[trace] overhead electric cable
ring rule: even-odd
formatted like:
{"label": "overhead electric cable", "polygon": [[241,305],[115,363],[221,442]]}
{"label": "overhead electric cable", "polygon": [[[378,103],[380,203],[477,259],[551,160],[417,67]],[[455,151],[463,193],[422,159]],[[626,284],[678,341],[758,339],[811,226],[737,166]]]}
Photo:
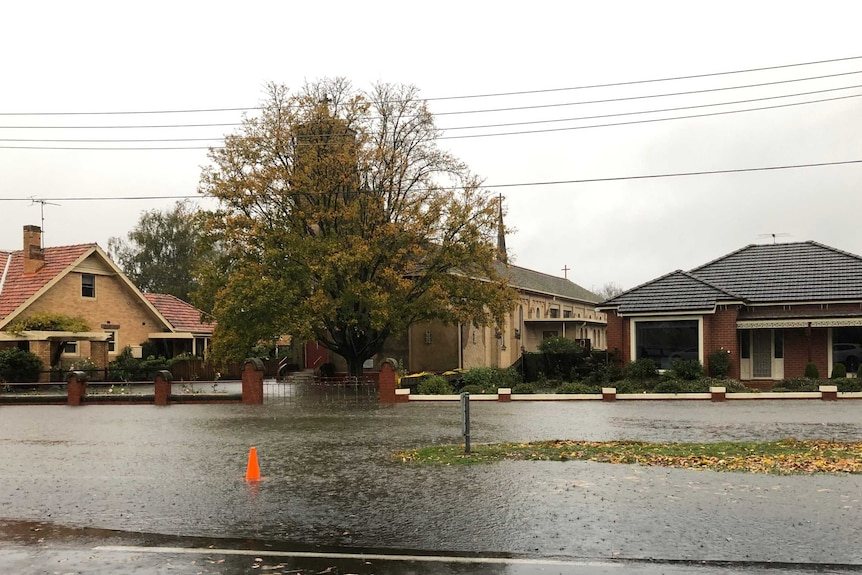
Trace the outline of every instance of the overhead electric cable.
{"label": "overhead electric cable", "polygon": [[[862,93],[844,96],[769,106],[696,114],[666,118],[657,118],[581,126],[572,126],[566,127],[479,134],[469,134],[449,136],[439,136],[437,140],[468,139],[477,138],[522,135],[559,132],[621,126],[717,116],[748,112],[776,109],[862,97]],[[111,151],[150,151],[173,150],[197,150],[224,149],[224,146],[151,147],[130,147],[48,146],[18,146],[0,145],[0,149],[58,150]],[[308,144],[312,145],[324,145],[322,144]]]}
{"label": "overhead electric cable", "polygon": [[[862,164],[862,159],[840,161],[755,167],[749,168],[738,168],[719,170],[710,170],[612,177],[513,183],[487,184],[480,186],[484,188],[502,188],[525,187],[592,183],[693,176],[714,175],[795,169],[847,165]],[[124,201],[147,200],[204,199],[217,199],[212,196],[202,195],[141,196],[85,197],[52,197],[40,198],[41,201]],[[20,198],[8,198],[0,197],[0,201],[34,201],[34,197]],[[441,186],[446,189],[463,189],[463,186]],[[358,191],[353,194],[362,194],[368,192]],[[421,192],[425,190],[418,189],[413,191]]]}
{"label": "overhead electric cable", "polygon": [[[862,74],[862,70],[810,77],[742,85],[648,95],[643,95],[559,103],[483,109],[434,113],[434,117],[441,116],[516,111],[599,104],[678,96],[699,94],[767,86],[851,75]],[[228,123],[172,124],[145,125],[42,125],[22,125],[4,126],[0,125],[0,129],[128,129],[222,127],[232,127],[243,126],[242,122]]]}
{"label": "overhead electric cable", "polygon": [[[465,126],[441,127],[440,131],[467,130],[554,123],[579,121],[596,119],[678,111],[733,105],[826,93],[851,89],[862,88],[862,84],[849,86],[789,94],[723,102],[647,110],[614,113],[568,118],[563,118]],[[58,143],[122,143],[145,142],[182,142],[223,140],[224,136],[209,138],[161,138],[119,139],[58,139],[36,138],[0,138],[0,142],[35,142]],[[308,145],[325,146],[328,142],[308,144]],[[770,106],[760,109],[769,109],[774,107]],[[860,95],[851,95],[847,97],[857,97]]]}
{"label": "overhead electric cable", "polygon": [[[479,94],[424,98],[419,99],[427,101],[438,101],[500,97],[602,88],[703,78],[791,68],[855,60],[862,59],[862,55],[847,57],[746,69],[678,76],[587,85],[568,87]],[[258,110],[263,108],[259,107],[229,107],[186,109],[116,111],[78,112],[0,112],[0,116],[50,116],[73,115],[133,115],[156,114],[197,113],[209,113]]]}

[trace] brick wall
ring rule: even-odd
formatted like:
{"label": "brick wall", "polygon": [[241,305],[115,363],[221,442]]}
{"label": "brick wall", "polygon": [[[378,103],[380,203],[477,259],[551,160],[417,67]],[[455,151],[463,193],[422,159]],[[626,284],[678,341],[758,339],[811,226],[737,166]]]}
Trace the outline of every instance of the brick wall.
{"label": "brick wall", "polygon": [[[98,332],[103,330],[103,325],[118,326],[115,351],[120,352],[124,346],[136,346],[147,340],[150,332],[162,331],[161,322],[151,313],[134,293],[116,276],[96,274],[96,298],[86,298],[81,296],[81,273],[71,272],[64,277],[28,308],[27,314],[44,313],[60,313],[71,316],[82,316],[89,324],[90,330]],[[88,342],[80,342],[79,355],[86,357],[92,353]]]}
{"label": "brick wall", "polygon": [[725,308],[718,308],[714,314],[703,315],[703,322],[704,340],[703,344],[704,358],[703,362],[706,373],[709,373],[709,354],[722,349],[730,351],[731,359],[730,371],[728,377],[736,379],[740,376],[739,362],[740,358],[738,336],[736,325],[738,313],[738,306],[729,306]]}
{"label": "brick wall", "polygon": [[827,363],[828,357],[828,328],[810,328],[810,345],[809,341],[809,328],[804,328],[784,329],[784,378],[796,378],[804,376],[805,367],[809,360],[814,362],[817,366],[820,378],[829,378],[831,371]]}
{"label": "brick wall", "polygon": [[607,317],[607,349],[610,351],[619,350],[617,360],[620,365],[625,365],[630,361],[629,354],[629,346],[623,343],[628,339],[627,329],[628,331],[628,320],[618,316],[615,312],[611,311]]}

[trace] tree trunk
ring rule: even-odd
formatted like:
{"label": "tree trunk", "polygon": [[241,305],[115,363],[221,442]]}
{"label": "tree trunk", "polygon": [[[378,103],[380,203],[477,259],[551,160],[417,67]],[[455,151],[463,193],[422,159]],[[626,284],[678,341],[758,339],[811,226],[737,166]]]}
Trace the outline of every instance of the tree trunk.
{"label": "tree trunk", "polygon": [[348,375],[356,378],[361,381],[364,372],[363,365],[367,358],[354,357],[345,358],[348,364]]}

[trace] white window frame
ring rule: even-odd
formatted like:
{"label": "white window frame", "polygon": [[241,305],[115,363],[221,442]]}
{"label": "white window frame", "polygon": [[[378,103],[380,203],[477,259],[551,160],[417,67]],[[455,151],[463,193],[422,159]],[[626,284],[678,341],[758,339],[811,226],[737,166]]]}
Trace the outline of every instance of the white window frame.
{"label": "white window frame", "polygon": [[636,339],[637,327],[637,322],[674,321],[692,321],[696,320],[698,323],[698,359],[702,365],[704,362],[704,346],[703,315],[667,315],[665,316],[657,315],[655,316],[632,317],[629,323],[630,361],[636,361],[637,357],[637,343]]}

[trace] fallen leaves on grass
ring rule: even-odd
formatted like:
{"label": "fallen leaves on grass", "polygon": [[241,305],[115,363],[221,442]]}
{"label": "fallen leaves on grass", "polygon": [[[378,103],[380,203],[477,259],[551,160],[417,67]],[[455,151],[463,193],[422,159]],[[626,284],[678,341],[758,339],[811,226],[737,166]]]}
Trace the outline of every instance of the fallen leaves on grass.
{"label": "fallen leaves on grass", "polygon": [[538,442],[474,445],[470,454],[463,453],[463,446],[434,446],[396,453],[393,457],[405,463],[415,462],[447,465],[485,463],[504,460],[583,461],[650,466],[777,474],[862,473],[862,442],[841,442],[821,440],[805,440],[786,439],[778,442],[748,443],[672,443],[664,444],[629,441],[597,442],[558,440]]}

